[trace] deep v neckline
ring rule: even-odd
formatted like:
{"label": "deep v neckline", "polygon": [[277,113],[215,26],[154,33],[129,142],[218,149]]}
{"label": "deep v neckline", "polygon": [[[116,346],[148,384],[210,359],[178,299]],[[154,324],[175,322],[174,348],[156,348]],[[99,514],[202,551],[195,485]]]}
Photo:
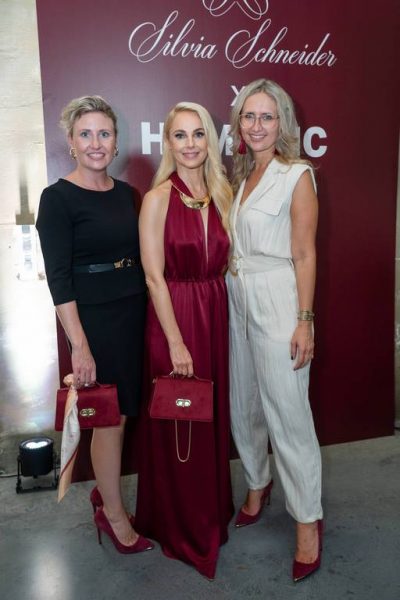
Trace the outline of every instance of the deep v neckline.
{"label": "deep v neckline", "polygon": [[[209,226],[210,210],[211,202],[207,207],[202,209],[198,209],[186,206],[187,210],[190,210],[200,214],[198,215],[197,219],[200,219],[200,225],[202,229],[204,246],[207,267],[208,266],[209,256],[208,252],[209,248],[208,237]],[[187,186],[179,176],[177,172],[173,172],[170,176],[170,180],[175,188],[191,198],[195,198],[194,197]],[[201,211],[207,211],[204,219]],[[184,204],[181,198],[178,199]]]}

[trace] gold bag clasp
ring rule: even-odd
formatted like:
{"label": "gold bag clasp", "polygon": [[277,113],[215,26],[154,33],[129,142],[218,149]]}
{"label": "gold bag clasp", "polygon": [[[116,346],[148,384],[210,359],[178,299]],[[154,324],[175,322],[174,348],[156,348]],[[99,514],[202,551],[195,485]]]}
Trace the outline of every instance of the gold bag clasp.
{"label": "gold bag clasp", "polygon": [[79,411],[79,415],[82,417],[91,417],[95,415],[96,413],[96,409],[94,408],[84,408]]}
{"label": "gold bag clasp", "polygon": [[176,401],[176,403],[177,407],[184,408],[190,407],[191,405],[191,401],[188,399],[178,398]]}

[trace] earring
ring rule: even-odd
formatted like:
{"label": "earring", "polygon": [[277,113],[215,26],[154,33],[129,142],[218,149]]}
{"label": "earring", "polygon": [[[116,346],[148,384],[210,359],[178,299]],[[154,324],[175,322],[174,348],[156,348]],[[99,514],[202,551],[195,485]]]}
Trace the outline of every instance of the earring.
{"label": "earring", "polygon": [[240,135],[240,143],[238,148],[238,152],[240,155],[244,155],[247,154],[247,146],[241,134]]}
{"label": "earring", "polygon": [[76,160],[76,152],[75,148],[71,147],[70,147],[69,151],[69,155],[75,160]]}
{"label": "earring", "polygon": [[114,157],[117,157],[119,154],[119,149],[120,148],[116,147],[114,153]]}

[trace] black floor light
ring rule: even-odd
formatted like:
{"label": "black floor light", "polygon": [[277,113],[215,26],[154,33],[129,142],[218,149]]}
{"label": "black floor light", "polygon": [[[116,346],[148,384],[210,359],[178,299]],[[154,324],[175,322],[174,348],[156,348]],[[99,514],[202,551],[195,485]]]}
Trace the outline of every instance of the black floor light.
{"label": "black floor light", "polygon": [[[57,466],[56,462],[56,454],[54,450],[54,440],[48,437],[35,437],[19,443],[19,454],[17,458],[18,467],[17,472],[17,479],[16,492],[19,493],[31,491],[38,491],[48,489],[56,489],[58,484],[58,478],[56,470]],[[53,479],[50,485],[37,485],[36,482],[39,476],[43,476],[49,474],[52,470],[54,473]],[[35,486],[24,489],[22,487],[21,476],[26,477],[32,477],[35,481]]]}

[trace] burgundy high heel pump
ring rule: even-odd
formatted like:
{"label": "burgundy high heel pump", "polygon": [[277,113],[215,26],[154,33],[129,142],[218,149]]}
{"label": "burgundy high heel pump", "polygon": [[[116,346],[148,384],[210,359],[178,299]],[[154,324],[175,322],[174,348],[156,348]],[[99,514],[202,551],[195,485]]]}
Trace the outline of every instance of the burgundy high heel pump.
{"label": "burgundy high heel pump", "polygon": [[154,544],[149,540],[139,534],[137,541],[132,545],[125,545],[120,542],[116,536],[107,518],[104,513],[103,508],[99,506],[94,515],[94,519],[97,529],[99,545],[103,544],[101,537],[103,531],[109,536],[117,551],[123,554],[130,554],[142,552],[150,550],[154,548]]}
{"label": "burgundy high heel pump", "polygon": [[271,492],[273,485],[273,480],[271,480],[264,490],[260,500],[260,507],[258,512],[254,515],[250,515],[246,513],[241,509],[239,511],[235,521],[235,526],[237,528],[249,525],[256,523],[259,519],[266,503],[268,506],[270,503]]}
{"label": "burgundy high heel pump", "polygon": [[[90,497],[90,501],[92,505],[93,509],[93,513],[95,514],[97,509],[103,507],[103,500],[100,491],[99,491],[97,486],[96,486],[91,490]],[[134,515],[127,513],[127,515],[132,527],[134,527],[135,517]]]}
{"label": "burgundy high heel pump", "polygon": [[93,509],[93,513],[95,514],[97,509],[103,506],[103,500],[101,495],[96,485],[91,491],[90,496],[90,501],[92,505]]}
{"label": "burgundy high heel pump", "polygon": [[316,571],[320,567],[321,561],[322,544],[323,532],[323,520],[321,519],[317,522],[318,528],[318,554],[316,560],[311,563],[304,563],[294,560],[293,563],[293,578],[294,582],[302,580],[310,575]]}

